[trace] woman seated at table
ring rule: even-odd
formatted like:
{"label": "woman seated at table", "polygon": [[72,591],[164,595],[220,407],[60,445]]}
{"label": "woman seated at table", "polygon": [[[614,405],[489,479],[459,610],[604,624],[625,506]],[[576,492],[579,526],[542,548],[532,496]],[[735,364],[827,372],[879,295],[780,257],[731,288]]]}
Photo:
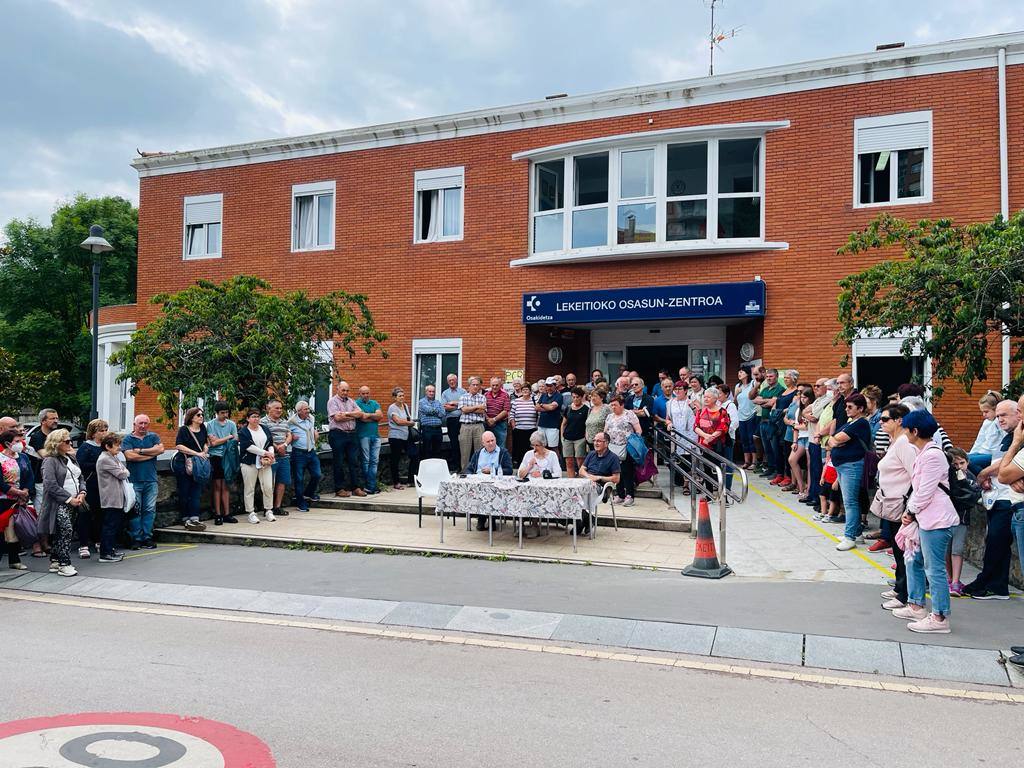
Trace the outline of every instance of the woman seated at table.
{"label": "woman seated at table", "polygon": [[541,478],[546,470],[550,473],[550,477],[557,478],[561,477],[561,471],[558,456],[547,448],[547,440],[543,431],[537,430],[530,435],[531,450],[527,451],[518,471],[518,475],[520,479],[528,477]]}

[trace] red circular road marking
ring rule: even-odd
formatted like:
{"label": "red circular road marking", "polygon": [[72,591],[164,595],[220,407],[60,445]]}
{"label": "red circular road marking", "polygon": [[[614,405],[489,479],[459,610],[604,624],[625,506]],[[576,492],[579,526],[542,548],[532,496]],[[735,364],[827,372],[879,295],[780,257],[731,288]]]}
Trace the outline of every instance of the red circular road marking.
{"label": "red circular road marking", "polygon": [[240,730],[231,725],[201,718],[154,713],[122,712],[106,713],[84,713],[32,718],[4,723],[0,723],[0,739],[35,731],[72,726],[148,726],[178,731],[205,741],[219,750],[224,759],[225,768],[276,768],[276,762],[266,744],[251,734]]}

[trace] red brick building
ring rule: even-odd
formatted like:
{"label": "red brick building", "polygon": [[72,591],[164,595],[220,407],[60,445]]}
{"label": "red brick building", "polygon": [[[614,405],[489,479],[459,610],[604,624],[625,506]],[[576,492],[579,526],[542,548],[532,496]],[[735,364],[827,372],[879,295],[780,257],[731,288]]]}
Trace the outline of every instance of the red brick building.
{"label": "red brick building", "polygon": [[[732,381],[742,356],[800,370],[803,380],[840,373],[835,305],[838,278],[866,267],[877,254],[839,260],[835,249],[883,210],[904,218],[950,217],[959,222],[983,220],[1024,206],[1024,120],[1024,34],[1009,34],[838,58],[295,138],[144,157],[133,162],[140,176],[138,306],[104,309],[101,352],[110,353],[155,312],[146,300],[158,292],[179,290],[201,277],[219,281],[240,273],[262,275],[277,288],[365,292],[380,327],[390,334],[389,359],[361,359],[346,377],[386,400],[392,386],[403,385],[414,399],[425,381],[443,382],[448,369],[465,376],[524,369],[529,379],[573,370],[584,380],[592,368],[615,369],[621,360],[645,374],[686,364]],[[851,362],[858,384],[894,385],[916,371],[929,379],[929,361],[900,359],[897,341],[867,339],[855,345]],[[112,384],[116,371],[102,369],[101,413],[123,430],[135,411],[157,412],[154,396],[143,389],[135,399]],[[936,409],[955,440],[970,443],[977,428],[976,397],[949,393]],[[1002,361],[994,359],[996,387]]]}

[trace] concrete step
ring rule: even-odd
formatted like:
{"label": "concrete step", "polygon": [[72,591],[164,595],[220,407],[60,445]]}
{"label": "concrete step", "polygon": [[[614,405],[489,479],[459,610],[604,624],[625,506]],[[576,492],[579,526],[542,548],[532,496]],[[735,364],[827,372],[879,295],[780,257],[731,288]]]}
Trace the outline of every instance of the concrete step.
{"label": "concrete step", "polygon": [[[419,514],[418,504],[414,502],[385,500],[378,496],[367,499],[340,499],[325,493],[313,506],[332,509],[363,510],[400,514]],[[657,517],[645,517],[634,513],[632,509],[617,505],[616,509],[618,526],[622,528],[684,532],[690,531],[690,522],[682,519]],[[598,525],[603,526],[613,526],[610,510],[605,504],[598,519]],[[434,516],[434,504],[424,501],[423,512],[425,516]],[[662,498],[659,494],[653,497],[645,496],[642,498]]]}

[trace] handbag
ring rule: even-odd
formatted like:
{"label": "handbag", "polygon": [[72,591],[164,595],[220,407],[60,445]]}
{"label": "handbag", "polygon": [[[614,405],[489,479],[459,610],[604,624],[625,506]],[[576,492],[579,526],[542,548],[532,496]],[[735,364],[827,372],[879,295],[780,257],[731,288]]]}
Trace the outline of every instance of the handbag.
{"label": "handbag", "polygon": [[38,541],[38,516],[36,511],[31,505],[23,504],[17,507],[13,517],[14,529],[18,539],[23,547],[28,548]]}
{"label": "handbag", "polygon": [[893,522],[900,521],[906,509],[910,494],[909,489],[906,495],[895,497],[886,497],[880,486],[875,492],[874,497],[869,508],[870,512],[881,519]]}
{"label": "handbag", "polygon": [[[408,429],[408,442],[412,444],[420,443],[421,438],[421,432],[416,426],[410,425]],[[407,420],[410,419],[410,413],[407,405],[405,411]]]}
{"label": "handbag", "polygon": [[126,479],[121,481],[123,486],[124,498],[124,504],[123,508],[125,513],[129,513],[137,505],[137,495],[133,485],[128,479]]}
{"label": "handbag", "polygon": [[627,440],[626,447],[630,456],[638,466],[642,466],[648,453],[648,449],[642,437],[634,432]]}

